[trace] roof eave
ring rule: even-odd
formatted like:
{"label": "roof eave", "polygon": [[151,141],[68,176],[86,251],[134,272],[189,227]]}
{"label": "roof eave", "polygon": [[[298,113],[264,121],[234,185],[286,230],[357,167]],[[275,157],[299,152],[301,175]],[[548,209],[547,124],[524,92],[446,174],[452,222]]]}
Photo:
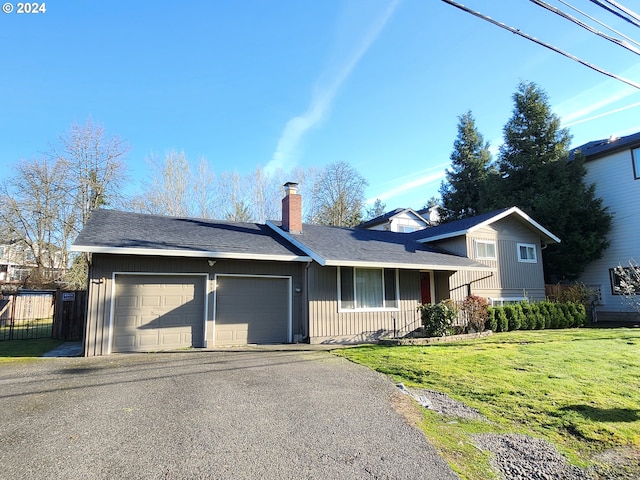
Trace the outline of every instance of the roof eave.
{"label": "roof eave", "polygon": [[169,249],[159,249],[128,247],[112,247],[77,245],[72,245],[70,250],[75,252],[109,254],[132,255],[177,257],[200,258],[223,259],[250,260],[265,260],[291,262],[307,262],[312,259],[308,256],[269,254],[248,253],[232,252],[225,252],[201,250]]}
{"label": "roof eave", "polygon": [[497,269],[489,266],[479,265],[469,265],[465,266],[455,265],[442,265],[418,263],[386,262],[358,261],[356,260],[327,260],[325,266],[341,266],[348,267],[371,268],[395,268],[409,270],[422,270],[445,271],[497,271]]}

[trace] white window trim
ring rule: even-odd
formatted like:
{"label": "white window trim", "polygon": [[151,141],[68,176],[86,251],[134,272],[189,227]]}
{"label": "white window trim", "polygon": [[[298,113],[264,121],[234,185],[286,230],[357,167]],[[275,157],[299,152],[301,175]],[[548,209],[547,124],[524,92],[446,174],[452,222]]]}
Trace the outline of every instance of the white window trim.
{"label": "white window trim", "polygon": [[396,287],[395,290],[395,299],[397,307],[386,307],[388,306],[379,307],[357,308],[356,276],[356,270],[380,270],[382,277],[382,294],[383,306],[386,302],[385,296],[384,267],[367,268],[359,267],[345,267],[348,268],[353,268],[354,306],[356,307],[352,309],[346,308],[342,308],[341,287],[341,267],[337,267],[337,295],[338,313],[359,312],[392,311],[399,311],[400,300],[399,289],[399,271],[396,267],[394,270]]}
{"label": "white window trim", "polygon": [[[537,249],[535,244],[527,243],[517,243],[517,248],[518,262],[525,263],[537,263]],[[522,258],[520,250],[521,247],[533,248],[534,258],[532,259],[526,258]]]}
{"label": "white window trim", "polygon": [[[478,260],[497,260],[497,249],[496,242],[492,240],[484,240],[474,239],[474,248],[475,258]],[[494,248],[495,256],[491,257],[484,256],[480,256],[478,250],[478,244],[490,244],[494,246]]]}
{"label": "white window trim", "polygon": [[528,298],[524,297],[499,297],[495,298],[489,298],[490,303],[492,307],[497,306],[504,306],[506,301],[508,304],[513,303],[518,303],[524,301],[528,301]]}

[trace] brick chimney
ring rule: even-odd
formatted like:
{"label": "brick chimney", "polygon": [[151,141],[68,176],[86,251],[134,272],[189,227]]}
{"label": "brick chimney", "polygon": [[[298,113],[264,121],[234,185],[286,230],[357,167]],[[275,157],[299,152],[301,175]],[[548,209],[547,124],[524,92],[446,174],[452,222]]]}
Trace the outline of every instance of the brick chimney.
{"label": "brick chimney", "polygon": [[282,228],[292,234],[298,234],[302,233],[302,199],[301,195],[297,193],[298,184],[293,182],[288,182],[284,184],[285,192],[285,196],[282,200]]}

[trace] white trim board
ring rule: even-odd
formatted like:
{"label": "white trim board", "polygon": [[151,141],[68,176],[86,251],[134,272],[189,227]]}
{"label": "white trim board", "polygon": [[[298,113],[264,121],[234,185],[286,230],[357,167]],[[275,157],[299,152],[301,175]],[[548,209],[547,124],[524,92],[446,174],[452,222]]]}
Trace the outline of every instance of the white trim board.
{"label": "white trim board", "polygon": [[71,251],[90,253],[119,254],[126,255],[161,256],[182,257],[212,259],[230,259],[253,260],[266,260],[296,262],[308,262],[311,258],[306,256],[265,254],[241,253],[209,251],[178,249],[157,249],[126,247],[106,247],[73,245]]}

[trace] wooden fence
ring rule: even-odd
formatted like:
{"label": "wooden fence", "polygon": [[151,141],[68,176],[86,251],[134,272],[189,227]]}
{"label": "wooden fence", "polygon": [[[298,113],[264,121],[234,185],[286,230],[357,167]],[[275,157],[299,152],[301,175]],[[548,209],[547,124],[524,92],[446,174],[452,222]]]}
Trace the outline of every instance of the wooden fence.
{"label": "wooden fence", "polygon": [[50,291],[22,290],[16,293],[6,294],[0,294],[0,340],[10,340],[44,338],[52,338],[68,340],[82,340],[86,310],[86,291]]}
{"label": "wooden fence", "polygon": [[17,293],[0,295],[0,340],[28,339],[33,338],[51,338],[54,312],[55,291],[24,290]]}

